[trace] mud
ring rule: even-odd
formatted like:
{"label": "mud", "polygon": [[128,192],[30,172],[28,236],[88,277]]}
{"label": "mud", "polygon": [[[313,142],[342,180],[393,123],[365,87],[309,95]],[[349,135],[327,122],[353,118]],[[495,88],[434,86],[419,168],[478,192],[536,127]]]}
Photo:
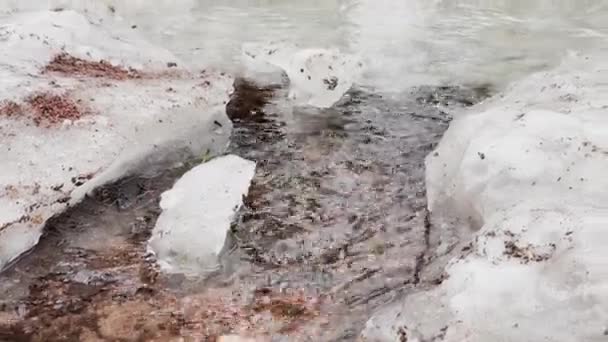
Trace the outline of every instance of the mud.
{"label": "mud", "polygon": [[340,103],[324,112],[309,108],[290,108],[285,102],[283,85],[262,88],[241,79],[226,109],[235,126],[230,151],[259,163],[248,197],[232,227],[229,242],[221,259],[223,269],[208,279],[192,279],[177,275],[159,275],[152,256],[146,253],[146,242],[159,214],[158,199],[191,164],[163,172],[151,178],[131,177],[100,189],[77,206],[49,222],[39,245],[0,276],[0,341],[214,341],[223,334],[237,334],[281,340],[323,341],[354,340],[373,310],[420,285],[420,273],[432,254],[428,238],[432,227],[427,215],[424,182],[424,158],[440,139],[451,118],[427,99],[431,98],[449,106],[463,106],[477,101],[478,91],[452,87],[414,89],[397,100],[353,90]]}

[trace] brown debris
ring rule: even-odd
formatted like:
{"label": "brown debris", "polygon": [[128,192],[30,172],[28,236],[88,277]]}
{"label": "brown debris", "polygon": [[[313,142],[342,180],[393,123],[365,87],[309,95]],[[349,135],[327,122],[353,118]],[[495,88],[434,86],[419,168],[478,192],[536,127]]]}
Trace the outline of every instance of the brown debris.
{"label": "brown debris", "polygon": [[0,102],[0,116],[5,116],[10,118],[11,117],[21,115],[23,114],[23,110],[21,106],[18,104],[12,101],[5,100],[5,101]]}
{"label": "brown debris", "polygon": [[301,293],[276,293],[269,289],[256,290],[256,296],[253,304],[250,309],[255,313],[269,312],[275,320],[282,321],[284,324],[280,331],[287,332],[297,329],[297,326],[317,316],[318,312],[318,308],[313,307],[312,300]]}
{"label": "brown debris", "polygon": [[166,312],[161,313],[159,309],[142,300],[136,300],[123,303],[110,304],[100,310],[100,319],[97,323],[99,327],[99,334],[107,341],[170,341],[174,340],[183,323],[179,316]]}
{"label": "brown debris", "polygon": [[[168,61],[166,70],[146,71],[142,71],[131,68],[113,65],[109,62],[104,60],[96,61],[91,61],[75,57],[64,52],[55,56],[43,70],[46,73],[55,73],[67,77],[78,77],[99,78],[108,80],[121,81],[140,79],[154,80],[157,79],[181,79],[193,77],[191,73],[185,70],[179,69],[177,63]],[[208,80],[198,85],[206,88],[212,84]],[[112,85],[107,82],[103,84],[104,88]],[[204,72],[200,76],[205,77]]]}
{"label": "brown debris", "polygon": [[108,62],[103,60],[97,62],[84,60],[70,55],[66,53],[61,53],[53,58],[49,64],[45,67],[44,71],[58,73],[68,76],[78,76],[100,78],[107,78],[115,80],[119,80],[136,79],[141,78],[141,74],[137,70],[131,69],[126,69],[122,67],[115,66]]}
{"label": "brown debris", "polygon": [[233,122],[238,121],[244,122],[261,123],[269,121],[265,116],[262,109],[270,102],[275,90],[270,87],[261,87],[245,79],[237,79],[234,83],[235,90],[229,102],[226,107],[227,114]]}
{"label": "brown debris", "polygon": [[[511,241],[505,241],[504,246],[505,247],[504,254],[522,260],[522,262],[526,264],[530,262],[540,262],[546,260],[550,258],[552,253],[540,253],[534,250],[534,246],[530,245],[524,246],[518,246],[515,242]],[[556,245],[550,244],[551,251],[553,251],[556,249]]]}
{"label": "brown debris", "polygon": [[60,123],[65,120],[78,120],[85,114],[78,104],[71,99],[66,95],[57,95],[46,93],[41,93],[39,94],[35,94],[27,98],[26,102],[31,106],[33,117],[32,119],[37,126],[39,126],[43,123],[47,123],[49,126]]}

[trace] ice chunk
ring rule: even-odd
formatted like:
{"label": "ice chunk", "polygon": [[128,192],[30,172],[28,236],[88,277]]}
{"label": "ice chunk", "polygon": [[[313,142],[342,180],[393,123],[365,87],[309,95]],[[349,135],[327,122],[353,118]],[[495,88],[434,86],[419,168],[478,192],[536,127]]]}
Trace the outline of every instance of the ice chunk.
{"label": "ice chunk", "polygon": [[244,63],[252,68],[266,71],[268,65],[280,68],[286,73],[290,81],[290,97],[297,105],[308,105],[323,108],[330,107],[340,99],[361,77],[363,70],[363,64],[357,56],[344,53],[336,49],[301,49],[291,44],[279,42],[275,42],[262,45],[256,44],[246,44],[243,48]]}
{"label": "ice chunk", "polygon": [[233,155],[228,155],[214,159],[193,169],[180,178],[173,188],[162,195],[161,206],[163,211],[158,220],[149,243],[151,251],[155,253],[162,269],[167,272],[200,275],[218,268],[218,256],[224,246],[227,233],[235,213],[241,207],[243,196],[247,195],[249,186],[255,172],[255,163]]}
{"label": "ice chunk", "polygon": [[429,206],[434,213],[447,212],[458,216],[474,234],[469,246],[458,252],[446,268],[447,277],[440,286],[430,291],[414,294],[380,312],[369,322],[363,335],[370,341],[388,341],[404,335],[411,341],[433,340],[482,342],[487,341],[605,341],[608,322],[608,255],[605,247],[608,242],[608,144],[608,65],[601,56],[571,56],[556,70],[534,75],[514,85],[504,94],[476,108],[475,112],[455,120],[437,149],[427,160],[427,178]]}

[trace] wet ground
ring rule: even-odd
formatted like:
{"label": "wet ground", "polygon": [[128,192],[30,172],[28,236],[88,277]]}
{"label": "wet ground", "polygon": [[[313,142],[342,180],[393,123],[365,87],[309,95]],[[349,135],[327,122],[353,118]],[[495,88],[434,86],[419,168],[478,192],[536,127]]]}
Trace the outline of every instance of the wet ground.
{"label": "wet ground", "polygon": [[355,339],[368,317],[377,307],[419,286],[429,285],[441,279],[421,281],[421,273],[434,252],[429,240],[433,226],[427,214],[424,181],[424,157],[436,146],[451,118],[441,109],[468,106],[487,96],[487,87],[473,89],[453,87],[411,89],[396,100],[354,89],[331,109],[292,108],[285,103],[283,86],[261,88],[240,79],[227,111],[235,126],[229,151],[259,163],[250,193],[236,219],[222,257],[223,270],[205,280],[158,274],[152,257],[146,254],[145,244],[159,212],[158,196],[192,165],[188,163],[150,178],[131,177],[98,190],[95,194],[49,223],[40,244],[0,276],[0,341],[172,341],[184,336],[186,341],[213,341],[222,334],[238,333],[280,340],[329,341]]}

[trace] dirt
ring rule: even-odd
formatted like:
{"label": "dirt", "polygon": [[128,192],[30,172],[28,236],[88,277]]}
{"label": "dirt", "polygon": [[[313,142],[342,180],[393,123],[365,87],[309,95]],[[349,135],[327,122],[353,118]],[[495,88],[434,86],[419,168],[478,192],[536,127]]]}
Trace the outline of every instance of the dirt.
{"label": "dirt", "polygon": [[82,116],[87,114],[88,110],[81,104],[79,100],[74,100],[66,94],[37,93],[30,96],[25,100],[31,109],[32,119],[37,126],[46,125],[51,126],[61,123],[66,120],[74,121],[82,118]]}
{"label": "dirt", "polygon": [[[552,244],[546,248],[542,248],[538,246],[534,246],[529,244],[522,246],[513,241],[504,241],[504,255],[509,256],[513,258],[521,260],[521,262],[526,264],[532,262],[539,262],[544,261],[550,259],[557,246]],[[545,251],[540,250],[544,249]]]}
{"label": "dirt", "polygon": [[7,100],[0,102],[0,116],[4,116],[10,118],[25,118],[32,121],[37,126],[51,127],[62,123],[66,120],[74,121],[80,119],[85,115],[89,114],[90,110],[83,105],[80,100],[73,100],[68,93],[56,94],[45,92],[40,93],[34,93],[25,98],[22,103]]}
{"label": "dirt", "polygon": [[[0,115],[9,118],[25,118],[32,121],[37,126],[52,127],[62,123],[66,120],[75,121],[92,112],[81,100],[72,98],[69,93],[38,92],[31,94],[18,102],[6,100],[0,102]],[[42,73],[52,73],[67,77],[78,77],[101,78],[109,80],[120,81],[139,79],[180,78],[204,78],[206,75],[204,71],[199,75],[192,75],[183,71],[174,69],[177,65],[173,63],[168,63],[169,70],[152,71],[146,72],[114,65],[104,60],[96,61],[90,61],[75,57],[64,52],[55,56],[43,69]],[[209,81],[205,81],[199,86],[206,87],[210,85]],[[171,87],[167,91],[174,92]],[[112,86],[108,82],[106,86]]]}
{"label": "dirt", "polygon": [[[230,152],[256,161],[258,165],[250,191],[230,230],[230,248],[221,256],[222,270],[206,280],[159,273],[152,255],[147,254],[146,243],[160,211],[159,198],[192,164],[162,172],[152,178],[130,177],[104,187],[48,223],[38,246],[0,275],[0,341],[214,341],[226,333],[286,340],[319,341],[354,340],[372,311],[396,296],[417,288],[418,274],[430,255],[428,233],[432,227],[427,217],[424,181],[424,157],[431,151],[447,127],[450,118],[433,105],[415,100],[429,95],[422,89],[415,89],[398,101],[354,90],[340,103],[326,111],[303,108],[290,112],[284,105],[285,85],[262,88],[240,79],[227,109],[234,126]],[[444,96],[470,96],[461,88],[442,89]]]}
{"label": "dirt", "polygon": [[22,106],[12,101],[5,101],[7,100],[0,102],[0,116],[11,117],[19,116],[23,114],[23,110]]}
{"label": "dirt", "polygon": [[[176,62],[166,62],[166,69],[152,70],[139,70],[132,68],[113,64],[105,60],[92,61],[76,57],[64,52],[57,55],[43,68],[42,72],[55,74],[64,77],[73,77],[96,78],[113,81],[118,81],[137,80],[142,79],[146,80],[180,78],[189,78],[197,76],[183,70],[179,69]],[[204,76],[205,71],[202,71],[200,76]],[[205,86],[204,82],[201,86]]]}
{"label": "dirt", "polygon": [[105,60],[95,61],[89,61],[72,56],[66,53],[57,54],[44,68],[44,72],[58,73],[64,76],[79,76],[99,78],[106,78],[116,80],[124,80],[141,78],[141,73],[133,69],[128,69],[118,66],[113,65]]}

